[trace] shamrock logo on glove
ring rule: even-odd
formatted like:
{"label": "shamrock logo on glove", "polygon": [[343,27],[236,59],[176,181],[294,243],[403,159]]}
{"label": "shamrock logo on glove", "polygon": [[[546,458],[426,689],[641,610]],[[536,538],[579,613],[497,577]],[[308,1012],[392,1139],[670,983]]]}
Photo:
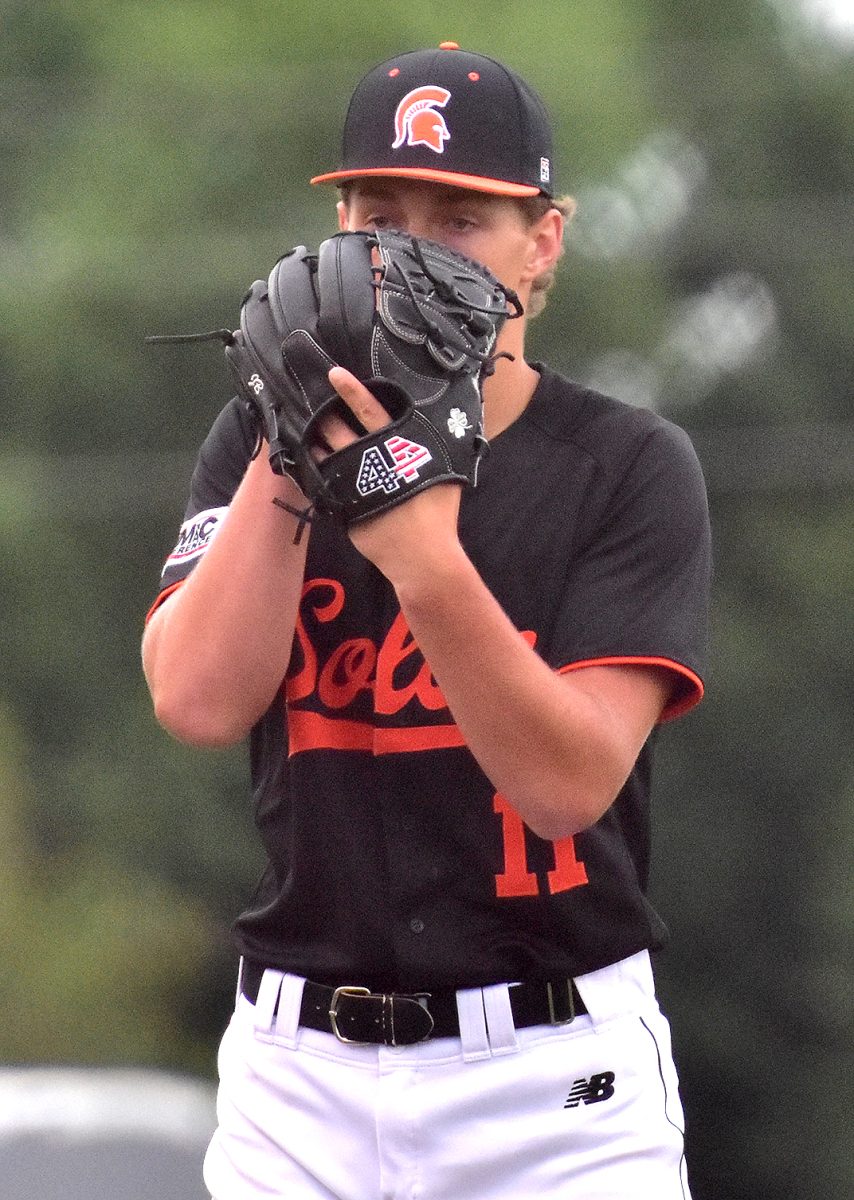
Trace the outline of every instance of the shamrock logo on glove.
{"label": "shamrock logo on glove", "polygon": [[471,424],[468,419],[467,414],[462,410],[455,407],[450,410],[450,415],[447,422],[449,432],[458,438],[462,438],[467,430],[471,428]]}

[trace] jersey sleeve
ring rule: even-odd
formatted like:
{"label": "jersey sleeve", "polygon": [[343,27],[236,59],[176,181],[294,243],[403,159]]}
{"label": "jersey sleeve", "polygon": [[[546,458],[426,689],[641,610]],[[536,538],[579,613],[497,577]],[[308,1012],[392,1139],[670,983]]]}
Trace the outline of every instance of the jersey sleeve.
{"label": "jersey sleeve", "polygon": [[687,434],[677,426],[660,419],[647,434],[625,472],[595,508],[592,525],[570,572],[552,648],[552,663],[561,673],[591,665],[650,665],[670,670],[674,686],[661,720],[672,718],[696,705],[703,695],[708,643],[708,612],[711,566],[710,524],[705,486],[700,465]]}
{"label": "jersey sleeve", "polygon": [[235,398],[222,409],[201,446],[191,479],[189,496],[175,546],[163,565],[158,593],[147,615],[148,620],[160,605],[191,573],[213,541],[250,461],[254,444],[254,434],[241,404]]}

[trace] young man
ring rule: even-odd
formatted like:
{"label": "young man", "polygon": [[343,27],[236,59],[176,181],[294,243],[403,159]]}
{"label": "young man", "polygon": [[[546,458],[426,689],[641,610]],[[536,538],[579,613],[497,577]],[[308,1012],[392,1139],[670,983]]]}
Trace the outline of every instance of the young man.
{"label": "young man", "polygon": [[[485,429],[490,445],[475,489],[439,484],[349,531],[322,517],[295,543],[296,520],[272,501],[305,507],[295,484],[272,473],[236,401],[222,411],[200,453],[179,546],[167,562],[142,649],[157,718],[176,736],[199,746],[229,744],[249,734],[256,819],[270,862],[255,897],[234,927],[242,966],[236,1010],[220,1049],[220,1124],[206,1159],[205,1178],[214,1200],[422,1197],[426,1200],[512,1200],[535,1196],[685,1200],[682,1119],[666,1021],[655,1000],[649,956],[665,940],[664,926],[645,898],[649,849],[649,736],[656,724],[693,706],[701,696],[709,565],[708,522],[702,477],[686,435],[662,419],[583,389],[524,357],[524,319],[505,324],[495,374],[484,383]],[[563,213],[554,199],[551,136],[543,105],[525,83],[500,63],[449,45],[399,56],[371,71],[356,88],[347,114],[342,167],[313,181],[341,184],[341,229],[397,228],[441,242],[484,263],[530,307],[562,251]],[[389,419],[377,400],[348,371],[332,369],[332,384],[369,431]],[[323,437],[333,451],[354,437],[346,423],[329,419]]]}

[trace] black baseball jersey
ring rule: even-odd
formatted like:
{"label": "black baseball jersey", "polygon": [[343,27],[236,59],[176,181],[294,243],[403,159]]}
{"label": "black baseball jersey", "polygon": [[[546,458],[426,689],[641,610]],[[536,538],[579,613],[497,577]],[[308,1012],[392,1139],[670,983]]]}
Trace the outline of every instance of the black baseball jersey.
{"label": "black baseball jersey", "polygon": [[[591,829],[555,843],[536,837],[489,781],[469,751],[410,632],[388,580],[355,550],[341,527],[320,516],[311,527],[304,591],[288,674],[275,701],[251,734],[251,773],[255,818],[269,861],[255,896],[235,925],[237,948],[250,959],[326,983],[413,991],[582,974],[664,942],[666,928],[648,901],[651,745],[646,745],[617,801]],[[687,435],[659,416],[583,389],[539,364],[540,382],[526,411],[490,444],[476,488],[464,490],[460,520],[461,541],[476,568],[521,635],[557,673],[595,664],[658,665],[670,671],[673,690],[662,720],[691,708],[702,696],[710,564],[708,512],[702,474]],[[160,600],[186,577],[210,543],[247,466],[252,442],[238,403],[225,407],[200,451],[181,537],[163,572]]]}

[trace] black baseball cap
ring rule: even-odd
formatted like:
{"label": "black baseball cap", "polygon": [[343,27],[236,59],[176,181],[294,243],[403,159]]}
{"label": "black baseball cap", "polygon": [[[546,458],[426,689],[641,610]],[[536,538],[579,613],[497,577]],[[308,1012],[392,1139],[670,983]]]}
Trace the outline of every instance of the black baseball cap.
{"label": "black baseball cap", "polygon": [[554,196],[552,132],[548,115],[539,96],[515,72],[489,57],[461,50],[455,42],[443,42],[438,49],[406,52],[375,67],[357,84],[350,101],[343,132],[342,160],[339,169],[313,177],[311,184],[339,182],[365,176],[398,177],[427,180],[504,196]]}

